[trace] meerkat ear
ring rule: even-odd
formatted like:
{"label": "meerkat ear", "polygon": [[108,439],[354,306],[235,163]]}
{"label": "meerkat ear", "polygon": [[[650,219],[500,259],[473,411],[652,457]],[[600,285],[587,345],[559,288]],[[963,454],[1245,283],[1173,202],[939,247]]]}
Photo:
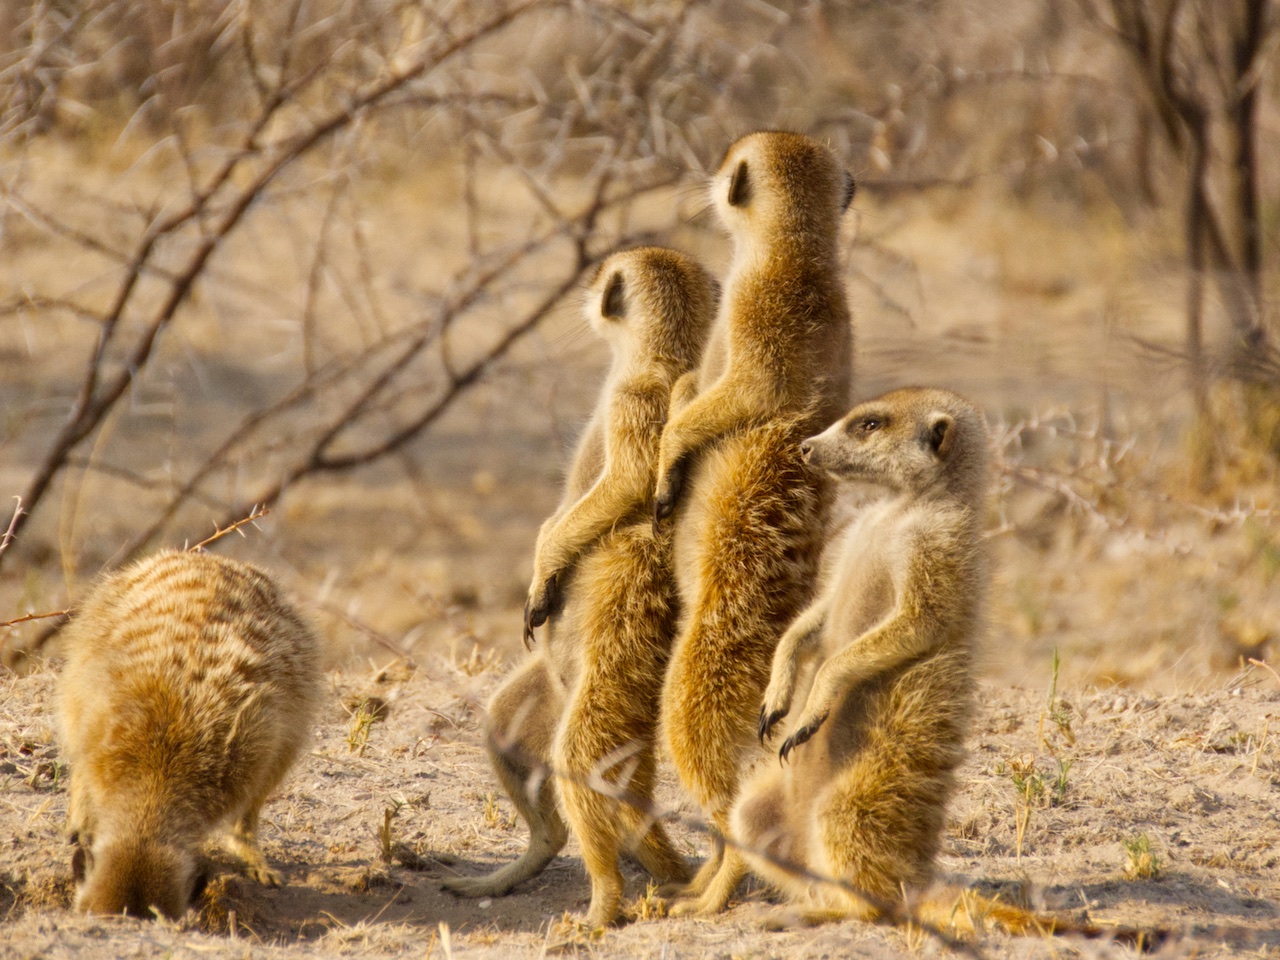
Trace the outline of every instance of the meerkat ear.
{"label": "meerkat ear", "polygon": [[854,198],[856,191],[856,183],[854,177],[846,171],[844,174],[844,190],[841,207],[842,212],[846,211]]}
{"label": "meerkat ear", "polygon": [[616,272],[609,280],[602,297],[601,310],[603,317],[610,319],[621,319],[625,314],[624,283],[621,272]]}
{"label": "meerkat ear", "polygon": [[954,419],[946,414],[940,413],[935,415],[931,422],[928,435],[929,445],[939,459],[946,459],[954,446],[956,429]]}
{"label": "meerkat ear", "polygon": [[730,206],[740,206],[746,203],[750,196],[750,186],[747,163],[744,159],[736,167],[732,177],[728,192],[727,201]]}

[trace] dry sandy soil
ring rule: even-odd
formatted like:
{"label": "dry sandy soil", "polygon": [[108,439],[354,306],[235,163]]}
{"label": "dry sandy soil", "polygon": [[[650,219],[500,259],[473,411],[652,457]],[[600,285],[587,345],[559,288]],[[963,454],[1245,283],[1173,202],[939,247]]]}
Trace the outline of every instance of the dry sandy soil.
{"label": "dry sandy soil", "polygon": [[[379,670],[334,672],[332,703],[318,728],[315,748],[265,813],[264,849],[286,878],[284,889],[266,889],[228,872],[209,885],[197,914],[178,924],[84,917],[69,912],[69,854],[61,831],[67,794],[51,728],[52,670],[0,679],[0,941],[3,957],[142,956],[200,957],[447,956],[530,957],[561,953],[608,957],[802,957],[932,955],[944,948],[929,935],[847,923],[789,933],[761,930],[768,892],[747,885],[726,915],[701,922],[649,917],[591,939],[567,921],[587,904],[588,885],[573,841],[543,874],[504,899],[460,900],[439,889],[442,877],[487,871],[517,855],[525,835],[507,801],[497,797],[480,742],[477,705],[501,673],[480,654],[462,659],[429,658],[412,670],[402,660]],[[1080,917],[1165,927],[1175,934],[1159,956],[1267,956],[1280,947],[1280,839],[1279,678],[1256,668],[1216,689],[1196,695],[1150,696],[1123,689],[1076,691],[1063,674],[1052,702],[1049,688],[1023,689],[987,682],[981,687],[982,712],[952,813],[941,867],[945,881]],[[976,947],[984,957],[1121,956],[1132,951],[1117,944],[990,935]],[[374,695],[387,700],[391,712],[362,739],[339,702]],[[686,852],[699,856],[704,843],[673,785],[666,783],[661,793]],[[628,873],[631,911],[651,911],[638,870]]]}

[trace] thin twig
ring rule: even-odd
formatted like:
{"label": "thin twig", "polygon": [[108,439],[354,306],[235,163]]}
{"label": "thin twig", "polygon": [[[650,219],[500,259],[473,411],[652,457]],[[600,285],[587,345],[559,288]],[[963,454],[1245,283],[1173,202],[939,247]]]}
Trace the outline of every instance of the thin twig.
{"label": "thin twig", "polygon": [[243,538],[244,534],[241,528],[256,521],[270,513],[269,507],[264,505],[254,505],[248,515],[220,529],[215,523],[215,533],[199,543],[185,548],[187,552],[200,552],[208,545],[233,532],[239,533]]}
{"label": "thin twig", "polygon": [[22,507],[22,497],[15,495],[13,499],[17,500],[13,514],[7,529],[0,540],[0,553],[2,553],[8,548],[14,537],[18,519],[23,512]]}
{"label": "thin twig", "polygon": [[1248,658],[1249,663],[1263,668],[1270,672],[1276,679],[1279,684],[1280,682],[1280,672],[1278,672],[1269,664],[1262,660],[1252,658]]}
{"label": "thin twig", "polygon": [[72,611],[69,609],[62,610],[44,613],[33,613],[14,619],[0,623],[0,627],[11,627],[22,623],[44,619],[68,616]]}

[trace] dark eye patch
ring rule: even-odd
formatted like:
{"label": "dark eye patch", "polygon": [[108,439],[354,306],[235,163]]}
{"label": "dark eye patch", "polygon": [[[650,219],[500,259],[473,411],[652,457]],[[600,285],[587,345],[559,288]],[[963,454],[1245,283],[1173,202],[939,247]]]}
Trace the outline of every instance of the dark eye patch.
{"label": "dark eye patch", "polygon": [[743,206],[750,198],[750,184],[747,164],[745,160],[739,163],[734,172],[730,183],[727,201],[730,206]]}
{"label": "dark eye patch", "polygon": [[602,300],[601,312],[603,316],[610,319],[619,319],[623,317],[625,308],[624,293],[624,281],[621,273],[614,273],[607,284]]}

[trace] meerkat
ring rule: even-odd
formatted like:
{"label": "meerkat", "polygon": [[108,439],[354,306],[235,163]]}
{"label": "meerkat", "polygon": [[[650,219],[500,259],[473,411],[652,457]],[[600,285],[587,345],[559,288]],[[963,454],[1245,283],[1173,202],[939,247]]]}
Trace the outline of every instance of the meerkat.
{"label": "meerkat", "polygon": [[675,566],[683,617],[662,696],[662,737],[681,781],[714,826],[713,849],[691,884],[673,893],[690,899],[673,907],[675,914],[718,912],[747,871],[740,857],[721,843],[745,755],[752,745],[756,714],[778,636],[806,600],[815,573],[830,498],[825,479],[805,466],[797,450],[800,441],[847,409],[852,361],[852,326],[838,264],[838,226],[854,194],[853,181],[830,150],[805,135],[760,131],[733,143],[710,184],[711,199],[735,244],[716,326],[724,340],[715,371],[700,372],[696,397],[685,382],[661,440],[654,512],[655,527],[680,504],[675,520]]}
{"label": "meerkat", "polygon": [[70,769],[69,835],[75,847],[72,866],[77,884],[76,908],[84,912],[177,918],[188,909],[204,867],[202,844],[215,838],[240,861],[247,876],[274,887],[282,881],[266,862],[256,841],[260,807],[281,782],[308,737],[321,697],[320,651],[313,632],[266,573],[246,564],[200,552],[161,552],[98,583],[63,633],[66,661],[57,691],[59,737]]}
{"label": "meerkat", "polygon": [[585,310],[589,321],[612,345],[614,360],[590,424],[578,449],[562,504],[540,530],[525,618],[526,641],[535,627],[555,616],[542,647],[498,689],[489,706],[488,750],[503,786],[530,829],[530,845],[519,859],[487,876],[454,878],[445,887],[468,896],[498,896],[541,871],[562,847],[568,835],[561,808],[581,846],[593,889],[586,922],[599,928],[616,919],[623,886],[617,858],[626,849],[660,882],[687,880],[687,868],[660,826],[643,816],[656,776],[653,749],[659,692],[674,631],[676,598],[670,570],[670,534],[655,534],[647,518],[647,500],[654,483],[658,441],[675,382],[696,364],[714,312],[717,288],[709,274],[689,257],[657,247],[618,253],[604,262],[590,286]]}
{"label": "meerkat", "polygon": [[[981,535],[986,491],[988,432],[982,412],[957,394],[937,389],[906,388],[866,402],[800,447],[805,460],[839,482],[871,483],[888,489],[889,497],[866,506],[831,548],[818,596],[787,629],[775,651],[770,680],[760,709],[758,731],[762,743],[784,718],[794,715],[778,753],[783,764],[762,766],[744,785],[729,825],[751,868],[803,909],[794,918],[808,924],[851,917],[868,920],[913,918],[969,933],[984,920],[1014,932],[1072,932],[1133,938],[1133,930],[1098,928],[1034,914],[967,893],[958,899],[923,901],[901,910],[903,896],[913,897],[931,881],[974,703],[975,663],[989,572]],[[805,696],[800,678],[818,663]]]}
{"label": "meerkat", "polygon": [[731,820],[731,832],[754,870],[796,899],[817,898],[815,905],[856,914],[867,905],[845,890],[818,888],[776,867],[756,851],[844,881],[879,904],[929,883],[973,707],[974,662],[987,574],[981,537],[985,489],[987,432],[983,415],[963,398],[941,390],[903,389],[859,405],[826,430],[800,444],[805,461],[839,481],[863,481],[889,488],[890,496],[865,507],[832,549],[835,560],[815,600],[790,624],[776,648],[757,728],[762,742],[792,710],[801,669],[809,660],[822,660],[779,752],[787,766],[765,766],[744,786]]}

